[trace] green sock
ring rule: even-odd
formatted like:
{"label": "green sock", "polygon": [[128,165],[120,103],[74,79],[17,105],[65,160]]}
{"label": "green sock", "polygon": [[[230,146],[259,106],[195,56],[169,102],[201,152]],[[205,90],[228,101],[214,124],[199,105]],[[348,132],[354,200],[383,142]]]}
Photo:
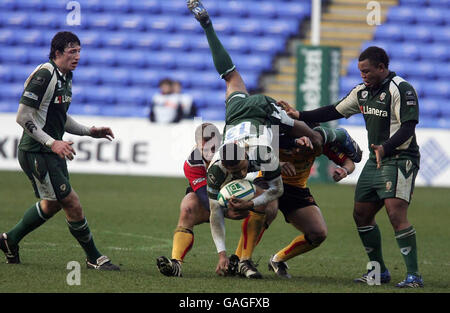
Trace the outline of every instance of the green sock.
{"label": "green sock", "polygon": [[345,130],[341,129],[332,129],[327,127],[319,126],[318,126],[313,128],[313,130],[318,131],[322,136],[324,140],[324,145],[330,143],[336,142],[337,143],[344,143],[346,139],[346,134]]}
{"label": "green sock", "polygon": [[23,237],[40,226],[52,216],[44,213],[41,208],[39,202],[36,203],[26,211],[23,217],[14,228],[7,232],[8,239],[8,243],[14,245],[18,244]]}
{"label": "green sock", "polygon": [[357,230],[365,249],[370,261],[375,261],[379,263],[381,272],[384,272],[386,269],[382,255],[381,240],[381,234],[379,229],[377,225],[372,226],[370,225],[368,226],[358,227]]}
{"label": "green sock", "polygon": [[86,218],[83,218],[83,220],[76,222],[71,222],[67,221],[69,228],[70,232],[77,240],[85,252],[89,261],[90,262],[95,264],[97,259],[102,255],[97,249],[94,243],[93,237],[88,226]]}
{"label": "green sock", "polygon": [[223,46],[216,34],[214,29],[212,23],[209,23],[204,29],[212,55],[214,64],[217,71],[220,75],[221,78],[227,74],[235,69],[235,67],[230,56]]}
{"label": "green sock", "polygon": [[416,232],[413,226],[411,226],[405,229],[394,233],[401,253],[403,256],[406,266],[407,270],[407,274],[419,275],[418,268],[417,256],[416,237]]}

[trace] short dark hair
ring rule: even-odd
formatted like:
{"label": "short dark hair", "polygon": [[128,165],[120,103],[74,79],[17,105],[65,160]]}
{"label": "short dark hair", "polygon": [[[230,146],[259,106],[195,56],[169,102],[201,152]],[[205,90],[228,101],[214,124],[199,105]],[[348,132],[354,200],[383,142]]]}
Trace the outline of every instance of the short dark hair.
{"label": "short dark hair", "polygon": [[362,61],[368,59],[371,65],[376,66],[377,66],[381,63],[385,65],[387,69],[389,65],[389,58],[385,50],[379,47],[374,46],[370,46],[361,53],[359,57],[359,61]]}
{"label": "short dark hair", "polygon": [[232,166],[239,164],[239,162],[246,159],[245,153],[245,149],[235,143],[227,143],[220,148],[220,157],[222,164],[223,165],[227,167]]}
{"label": "short dark hair", "polygon": [[169,78],[164,78],[160,80],[158,84],[159,87],[164,84],[168,84],[171,85],[173,84],[173,80],[172,80]]}
{"label": "short dark hair", "polygon": [[61,31],[56,34],[53,38],[51,42],[51,50],[49,54],[49,58],[53,60],[54,59],[56,58],[56,51],[60,51],[62,53],[64,52],[65,48],[69,46],[70,43],[75,43],[79,45],[81,45],[79,38],[73,33],[68,31]]}

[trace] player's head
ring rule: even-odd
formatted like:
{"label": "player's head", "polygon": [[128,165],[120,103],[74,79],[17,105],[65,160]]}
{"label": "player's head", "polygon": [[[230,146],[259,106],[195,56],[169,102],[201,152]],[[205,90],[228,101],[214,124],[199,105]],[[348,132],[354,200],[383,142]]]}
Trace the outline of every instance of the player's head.
{"label": "player's head", "polygon": [[170,94],[173,92],[173,82],[172,80],[168,78],[165,78],[160,80],[158,85],[160,89],[161,94],[165,95]]}
{"label": "player's head", "polygon": [[247,155],[244,148],[240,146],[235,143],[227,143],[220,148],[220,156],[222,165],[227,169],[227,171],[231,173],[234,178],[243,178],[247,175],[248,169],[248,160]]}
{"label": "player's head", "polygon": [[381,48],[375,46],[371,46],[366,49],[361,53],[359,57],[358,68],[360,71],[364,84],[368,87],[375,87],[379,85],[386,77],[389,73],[388,67],[389,65],[389,58],[386,51]]}
{"label": "player's head", "polygon": [[71,32],[66,31],[62,31],[57,33],[53,38],[51,44],[51,49],[49,54],[49,58],[55,62],[61,72],[66,73],[74,70],[77,66],[80,58],[81,44],[79,39],[76,35]]}
{"label": "player's head", "polygon": [[219,146],[220,145],[221,137],[220,131],[218,129],[214,124],[208,123],[204,123],[196,128],[195,135],[195,139],[197,147],[202,153],[203,158],[208,162],[211,161]]}

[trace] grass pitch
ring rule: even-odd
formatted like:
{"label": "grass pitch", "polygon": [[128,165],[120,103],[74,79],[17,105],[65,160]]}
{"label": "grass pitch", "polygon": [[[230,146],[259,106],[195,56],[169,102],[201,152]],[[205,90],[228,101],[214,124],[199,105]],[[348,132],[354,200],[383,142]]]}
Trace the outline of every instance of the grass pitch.
{"label": "grass pitch", "polygon": [[[429,188],[416,188],[409,211],[409,219],[417,231],[419,266],[425,282],[425,289],[399,290],[393,286],[404,278],[405,268],[391,226],[384,210],[376,218],[382,234],[384,259],[392,275],[392,283],[381,286],[370,286],[353,284],[352,279],[362,274],[368,261],[355,227],[352,216],[354,186],[340,185],[311,185],[311,190],[321,208],[328,226],[328,238],[319,248],[288,261],[293,279],[281,280],[266,268],[269,256],[290,242],[299,233],[290,225],[285,223],[281,211],[266,233],[254,253],[254,260],[259,262],[259,269],[265,278],[256,281],[235,277],[218,277],[214,272],[217,258],[208,223],[194,227],[195,239],[194,246],[185,259],[182,278],[163,277],[156,268],[155,259],[161,255],[171,256],[173,230],[178,220],[179,206],[188,182],[184,179],[172,178],[89,175],[71,174],[71,183],[79,195],[97,246],[102,253],[107,255],[117,264],[121,265],[121,272],[99,272],[85,269],[84,253],[69,232],[62,211],[22,240],[20,247],[22,265],[6,265],[1,254],[0,273],[0,292],[52,292],[178,293],[238,293],[242,292],[263,293],[302,293],[306,292],[329,293],[367,293],[416,292],[437,293],[450,292],[450,251],[449,247],[450,231],[449,189]],[[31,186],[24,173],[2,171],[0,175],[0,231],[4,232],[10,229],[22,218],[24,211],[37,201],[33,195]],[[227,220],[227,245],[229,253],[233,252],[239,239],[241,222]],[[71,286],[67,284],[66,278],[70,271],[66,266],[71,260],[81,263],[81,286]]]}

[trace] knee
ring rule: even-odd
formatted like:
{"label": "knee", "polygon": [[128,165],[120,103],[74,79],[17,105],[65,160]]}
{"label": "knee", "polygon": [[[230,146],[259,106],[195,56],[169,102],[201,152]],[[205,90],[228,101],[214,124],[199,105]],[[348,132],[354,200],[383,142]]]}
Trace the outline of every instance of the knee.
{"label": "knee", "polygon": [[364,211],[356,209],[353,212],[353,218],[357,227],[369,225],[371,221],[369,219],[364,212]]}
{"label": "knee", "polygon": [[55,201],[41,200],[39,204],[40,208],[41,208],[42,212],[49,216],[53,216],[55,214],[60,210],[61,210],[61,205],[57,202]]}
{"label": "knee", "polygon": [[321,229],[319,229],[309,233],[306,236],[310,243],[317,246],[324,242],[327,237],[327,229],[325,228]]}

